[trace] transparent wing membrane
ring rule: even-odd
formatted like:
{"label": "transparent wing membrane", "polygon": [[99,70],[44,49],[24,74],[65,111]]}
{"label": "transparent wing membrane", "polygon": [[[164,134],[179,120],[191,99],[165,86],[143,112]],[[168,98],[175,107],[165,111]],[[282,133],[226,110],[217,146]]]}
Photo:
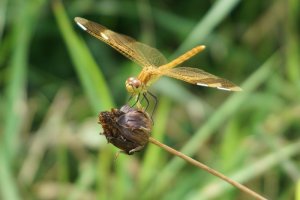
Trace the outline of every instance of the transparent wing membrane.
{"label": "transparent wing membrane", "polygon": [[201,86],[211,87],[230,91],[241,91],[241,88],[237,86],[231,82],[225,79],[216,76],[199,69],[195,68],[183,67],[178,67],[180,68],[176,68],[168,70],[163,72],[163,76],[164,75],[184,81],[189,83],[194,84]]}
{"label": "transparent wing membrane", "polygon": [[196,68],[183,67],[173,68],[189,59],[198,53],[204,50],[206,46],[202,45],[198,46],[188,51],[172,61],[168,63],[166,59],[158,50],[147,45],[139,42],[130,37],[114,32],[99,24],[76,16],[75,20],[78,25],[85,31],[109,45],[125,56],[144,68],[138,77],[144,87],[148,86],[157,78],[162,75],[164,75],[178,79],[183,81],[201,86],[211,87],[231,91],[241,91],[241,88],[240,88],[228,80],[218,77]]}
{"label": "transparent wing membrane", "polygon": [[166,58],[156,49],[142,43],[138,42],[132,38],[112,31],[103,26],[99,24],[82,18],[76,17],[75,20],[78,25],[84,30],[95,37],[111,46],[122,54],[136,63],[142,67],[151,66],[158,66],[166,64],[167,62]]}

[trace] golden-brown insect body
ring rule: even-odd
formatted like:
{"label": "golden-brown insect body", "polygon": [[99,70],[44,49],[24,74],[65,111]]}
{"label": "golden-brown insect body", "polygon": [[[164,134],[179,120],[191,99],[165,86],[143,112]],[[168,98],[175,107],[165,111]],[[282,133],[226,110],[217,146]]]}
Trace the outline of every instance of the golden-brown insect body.
{"label": "golden-brown insect body", "polygon": [[138,79],[147,87],[148,87],[154,82],[161,76],[158,72],[159,72],[159,68],[155,68],[155,67],[150,66],[146,68],[143,68],[143,69],[137,78]]}
{"label": "golden-brown insect body", "polygon": [[220,77],[211,74],[200,69],[182,66],[177,66],[205,49],[205,45],[200,45],[188,51],[177,58],[170,62],[156,49],[147,45],[137,41],[132,38],[122,34],[117,33],[97,23],[78,17],[76,17],[75,20],[79,27],[90,34],[109,45],[122,54],[136,63],[144,69],[141,72],[134,82],[126,81],[126,89],[132,94],[137,94],[143,92],[147,92],[148,87],[161,76],[167,76],[193,84],[200,86],[210,87],[228,91],[241,91],[241,88],[229,81]]}
{"label": "golden-brown insect body", "polygon": [[159,71],[158,68],[156,68],[149,66],[151,67],[144,68],[137,78],[133,77],[128,78],[125,83],[127,91],[131,94],[136,95],[140,93],[147,92],[148,87],[160,77],[159,73],[157,72]]}

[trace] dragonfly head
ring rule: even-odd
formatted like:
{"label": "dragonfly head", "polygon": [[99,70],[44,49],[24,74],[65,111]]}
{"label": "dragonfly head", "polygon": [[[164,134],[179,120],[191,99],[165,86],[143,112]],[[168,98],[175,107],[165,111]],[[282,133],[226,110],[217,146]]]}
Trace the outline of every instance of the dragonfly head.
{"label": "dragonfly head", "polygon": [[125,83],[127,91],[132,94],[135,94],[140,93],[141,89],[142,89],[142,85],[141,81],[134,77],[131,77],[127,79]]}

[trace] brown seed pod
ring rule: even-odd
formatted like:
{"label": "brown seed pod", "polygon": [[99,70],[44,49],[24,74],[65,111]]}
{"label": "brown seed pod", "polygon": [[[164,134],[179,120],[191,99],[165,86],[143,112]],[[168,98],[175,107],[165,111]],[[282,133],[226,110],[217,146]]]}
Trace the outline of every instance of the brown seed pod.
{"label": "brown seed pod", "polygon": [[150,118],[147,113],[141,110],[135,109],[137,108],[132,108],[125,104],[120,110],[112,108],[111,111],[100,112],[99,117],[99,122],[102,126],[104,131],[102,134],[106,136],[107,141],[120,149],[125,153],[129,155],[144,148],[144,147],[148,142],[152,128],[152,122]]}
{"label": "brown seed pod", "polygon": [[222,179],[235,187],[257,199],[264,200],[267,199],[260,195],[239,183],[227,177],[221,173],[196,160],[158,141],[149,136],[152,128],[152,122],[147,113],[142,111],[135,108],[131,108],[127,105],[121,108],[120,110],[116,109],[111,109],[111,112],[101,112],[99,115],[99,122],[102,126],[104,131],[103,133],[106,137],[107,141],[111,143],[122,150],[122,152],[126,153],[130,155],[137,151],[141,150],[148,142],[152,143],[174,155],[179,157],[193,165],[208,172],[209,173]]}

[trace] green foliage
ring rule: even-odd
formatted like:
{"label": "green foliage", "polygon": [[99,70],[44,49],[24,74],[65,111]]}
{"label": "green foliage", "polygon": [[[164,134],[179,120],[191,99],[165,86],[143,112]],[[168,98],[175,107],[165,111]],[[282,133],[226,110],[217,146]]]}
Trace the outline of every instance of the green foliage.
{"label": "green foliage", "polygon": [[0,134],[0,199],[209,199],[251,199],[235,188],[150,144],[142,151],[131,156],[121,155],[115,160],[116,148],[106,142],[105,137],[98,134],[102,131],[97,121],[97,113],[125,104],[128,98],[124,85],[127,77],[137,75],[141,69],[106,45],[92,37],[76,26],[73,19],[78,16],[98,22],[115,31],[125,34],[156,47],[169,58],[173,58],[199,44],[206,44],[206,51],[187,62],[187,66],[197,67],[232,81],[243,88],[244,92],[234,93],[194,86],[164,77],[149,89],[158,96],[159,103],[154,119],[153,137],[240,182],[269,199],[288,199],[299,198],[300,165],[299,161],[300,131],[300,64],[299,0],[253,1],[226,0],[212,1],[126,1],[112,0],[66,1],[54,0],[49,3],[43,0],[1,0],[0,5]]}

